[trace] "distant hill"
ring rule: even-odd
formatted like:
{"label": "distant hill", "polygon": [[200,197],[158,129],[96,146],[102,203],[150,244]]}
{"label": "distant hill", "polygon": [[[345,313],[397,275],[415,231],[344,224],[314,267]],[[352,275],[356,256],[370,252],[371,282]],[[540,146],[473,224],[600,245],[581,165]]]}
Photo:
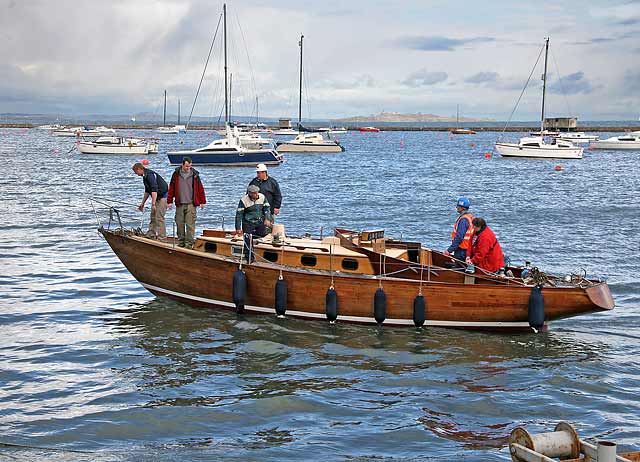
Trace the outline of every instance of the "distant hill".
{"label": "distant hill", "polygon": [[[431,114],[416,113],[414,114],[406,114],[395,112],[380,112],[382,113],[365,116],[356,116],[348,118],[334,120],[337,122],[418,122],[455,122],[456,120],[455,116],[442,116]],[[488,121],[492,121],[492,119],[484,118],[477,118],[459,117],[460,122]]]}

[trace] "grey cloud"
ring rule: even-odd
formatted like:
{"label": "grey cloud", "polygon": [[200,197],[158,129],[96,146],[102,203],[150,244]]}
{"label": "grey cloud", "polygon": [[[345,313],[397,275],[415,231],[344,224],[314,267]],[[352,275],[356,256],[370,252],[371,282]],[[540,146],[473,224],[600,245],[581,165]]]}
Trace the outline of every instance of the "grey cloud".
{"label": "grey cloud", "polygon": [[624,74],[623,79],[623,94],[636,94],[640,93],[640,72],[627,70]]}
{"label": "grey cloud", "polygon": [[435,72],[429,72],[424,68],[410,74],[406,79],[402,81],[402,84],[411,87],[418,87],[422,86],[433,85],[445,81],[448,77],[448,73],[439,71]]}
{"label": "grey cloud", "polygon": [[401,47],[406,48],[424,51],[453,51],[457,48],[468,44],[489,42],[493,42],[497,39],[489,37],[477,37],[462,39],[458,39],[439,36],[430,36],[426,37],[407,37],[396,40],[396,45]]}
{"label": "grey cloud", "polygon": [[616,25],[620,25],[625,26],[631,25],[640,24],[640,18],[636,17],[632,17],[634,18],[629,18],[615,22]]}
{"label": "grey cloud", "polygon": [[494,82],[498,80],[500,74],[493,72],[480,72],[469,77],[464,80],[466,83],[479,84]]}
{"label": "grey cloud", "polygon": [[551,93],[572,95],[579,94],[589,94],[593,92],[595,88],[585,77],[584,72],[580,71],[568,75],[560,79],[556,80],[552,83],[548,85],[548,88]]}

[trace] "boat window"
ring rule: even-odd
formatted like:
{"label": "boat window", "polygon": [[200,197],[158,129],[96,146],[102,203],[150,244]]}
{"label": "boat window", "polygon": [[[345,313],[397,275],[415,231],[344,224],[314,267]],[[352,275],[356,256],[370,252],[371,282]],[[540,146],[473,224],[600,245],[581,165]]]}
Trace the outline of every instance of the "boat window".
{"label": "boat window", "polygon": [[301,256],[301,264],[305,266],[316,266],[317,262],[317,259],[315,255],[306,254]]}
{"label": "boat window", "polygon": [[217,243],[211,242],[205,242],[205,252],[210,253],[217,253]]}
{"label": "boat window", "polygon": [[344,258],[342,261],[342,268],[345,270],[357,271],[359,264],[358,260],[350,258]]}
{"label": "boat window", "polygon": [[267,250],[265,250],[263,254],[264,259],[271,262],[277,262],[278,260],[278,252]]}
{"label": "boat window", "polygon": [[237,256],[238,256],[242,255],[243,251],[243,250],[242,246],[232,246],[231,249],[231,254]]}
{"label": "boat window", "polygon": [[523,143],[522,146],[529,147],[539,147],[539,144],[537,143]]}

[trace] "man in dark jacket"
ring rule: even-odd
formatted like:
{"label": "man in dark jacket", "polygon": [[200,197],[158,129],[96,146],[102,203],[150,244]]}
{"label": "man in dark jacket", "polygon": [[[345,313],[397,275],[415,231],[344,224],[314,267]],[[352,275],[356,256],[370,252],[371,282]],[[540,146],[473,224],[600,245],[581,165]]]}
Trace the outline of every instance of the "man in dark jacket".
{"label": "man in dark jacket", "polygon": [[166,181],[158,174],[152,170],[144,167],[142,163],[138,162],[133,165],[132,169],[138,176],[142,176],[145,190],[142,202],[139,204],[138,209],[143,212],[147,198],[151,197],[151,205],[150,222],[147,237],[159,239],[166,239],[166,234],[165,215],[167,207],[167,199],[168,187]]}
{"label": "man in dark jacket", "polygon": [[250,185],[247,189],[247,194],[240,199],[236,212],[235,225],[237,235],[244,233],[262,237],[268,234],[272,218],[270,211],[270,205],[263,194],[259,192],[259,188],[255,185]]}
{"label": "man in dark jacket", "polygon": [[269,203],[271,214],[274,219],[276,215],[278,215],[281,207],[282,199],[282,195],[278,183],[274,178],[269,176],[267,168],[265,164],[258,164],[256,168],[256,177],[248,184],[258,186],[260,190],[259,192],[263,194]]}
{"label": "man in dark jacket", "polygon": [[192,249],[194,244],[195,226],[197,215],[197,207],[204,208],[206,201],[206,197],[204,188],[200,179],[199,173],[196,169],[192,168],[192,158],[184,156],[181,167],[176,168],[172,175],[169,186],[167,201],[170,207],[175,198],[176,206],[175,224],[177,228],[178,246]]}

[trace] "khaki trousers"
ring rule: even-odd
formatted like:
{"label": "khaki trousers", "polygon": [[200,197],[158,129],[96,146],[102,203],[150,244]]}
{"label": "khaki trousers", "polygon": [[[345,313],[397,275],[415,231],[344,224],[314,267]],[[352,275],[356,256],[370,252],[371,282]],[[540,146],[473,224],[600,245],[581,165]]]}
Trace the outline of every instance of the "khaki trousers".
{"label": "khaki trousers", "polygon": [[156,207],[151,209],[150,218],[149,230],[147,234],[149,237],[163,239],[167,237],[166,230],[165,216],[167,208],[167,202],[166,198],[158,198],[156,201]]}
{"label": "khaki trousers", "polygon": [[188,248],[192,248],[194,243],[195,226],[197,215],[197,208],[192,204],[184,204],[176,206],[176,212],[175,219],[177,230],[177,234],[179,242],[179,246]]}

